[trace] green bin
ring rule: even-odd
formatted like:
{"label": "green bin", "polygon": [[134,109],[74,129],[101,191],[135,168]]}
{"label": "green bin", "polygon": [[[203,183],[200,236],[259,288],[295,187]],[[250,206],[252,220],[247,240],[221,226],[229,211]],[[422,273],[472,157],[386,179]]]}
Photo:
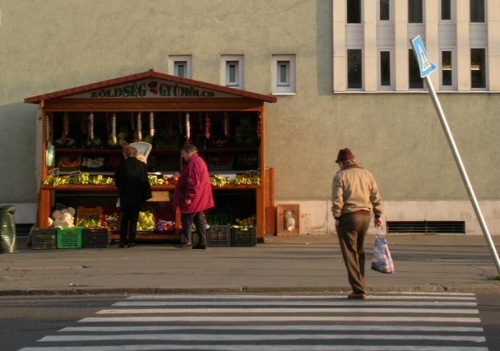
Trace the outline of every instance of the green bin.
{"label": "green bin", "polygon": [[14,206],[0,206],[0,254],[7,253],[11,253],[15,252],[16,246],[16,234],[15,217],[14,215],[16,210]]}

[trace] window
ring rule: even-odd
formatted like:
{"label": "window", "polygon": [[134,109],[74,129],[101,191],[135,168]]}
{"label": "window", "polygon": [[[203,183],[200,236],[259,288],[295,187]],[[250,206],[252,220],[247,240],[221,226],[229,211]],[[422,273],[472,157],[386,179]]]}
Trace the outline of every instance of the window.
{"label": "window", "polygon": [[451,0],[441,0],[441,20],[451,20]]}
{"label": "window", "polygon": [[423,23],[423,1],[421,0],[408,0],[408,22],[411,23]]}
{"label": "window", "polygon": [[233,88],[242,89],[244,88],[243,79],[243,55],[239,55],[235,56],[222,56],[222,65],[221,69],[222,73],[221,84],[222,85]]}
{"label": "window", "polygon": [[423,89],[423,80],[420,75],[420,71],[419,64],[412,49],[409,49],[409,88],[412,89]]}
{"label": "window", "polygon": [[444,87],[449,87],[453,86],[453,60],[452,51],[442,51],[441,54],[441,85]]}
{"label": "window", "polygon": [[361,23],[361,0],[346,0],[347,2],[347,23]]}
{"label": "window", "polygon": [[192,79],[191,64],[191,56],[185,56],[173,55],[169,57],[169,74],[174,75],[180,77]]}
{"label": "window", "polygon": [[277,85],[280,86],[289,86],[290,84],[290,62],[288,61],[279,61],[281,60],[277,61]]}
{"label": "window", "polygon": [[237,61],[226,61],[226,86],[238,86],[239,84],[239,73],[238,75],[239,69],[239,62]]}
{"label": "window", "polygon": [[186,77],[187,69],[187,62],[185,61],[178,61],[174,62],[174,75],[181,77]]}
{"label": "window", "polygon": [[481,23],[485,22],[485,1],[483,0],[470,0],[470,22],[475,23]]}
{"label": "window", "polygon": [[388,90],[393,87],[392,86],[392,81],[391,72],[392,68],[391,63],[391,52],[389,51],[380,51],[379,61],[380,63],[380,79],[379,83],[381,91],[382,90]]}
{"label": "window", "polygon": [[347,70],[348,80],[347,78],[348,85],[348,89],[362,89],[363,85],[362,84],[362,50],[358,49],[351,49],[347,51],[347,61],[348,59],[347,66],[348,64]]}
{"label": "window", "polygon": [[382,21],[388,21],[391,19],[390,12],[390,0],[379,0],[379,20]]}
{"label": "window", "polygon": [[471,88],[486,88],[486,56],[485,49],[471,49]]}
{"label": "window", "polygon": [[293,94],[296,92],[295,73],[295,55],[273,55],[272,81],[273,87],[273,94]]}

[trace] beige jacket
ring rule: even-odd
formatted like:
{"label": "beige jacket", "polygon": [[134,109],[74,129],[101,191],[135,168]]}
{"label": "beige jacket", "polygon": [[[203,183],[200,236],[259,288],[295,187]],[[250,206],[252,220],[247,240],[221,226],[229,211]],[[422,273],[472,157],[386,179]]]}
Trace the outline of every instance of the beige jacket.
{"label": "beige jacket", "polygon": [[369,213],[373,211],[376,218],[381,217],[384,210],[384,206],[382,200],[377,184],[372,174],[355,163],[352,163],[344,169],[337,172],[334,177],[333,182],[331,199],[333,204],[331,210],[335,219],[339,219],[342,214],[357,212],[364,212]]}

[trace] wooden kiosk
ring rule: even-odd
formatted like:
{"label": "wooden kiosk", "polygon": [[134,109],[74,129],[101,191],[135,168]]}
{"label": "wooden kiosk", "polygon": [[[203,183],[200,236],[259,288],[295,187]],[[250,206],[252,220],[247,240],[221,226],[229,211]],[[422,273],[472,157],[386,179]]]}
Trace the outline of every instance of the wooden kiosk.
{"label": "wooden kiosk", "polygon": [[[49,227],[49,218],[53,210],[60,204],[76,207],[92,208],[97,206],[111,211],[116,209],[117,189],[109,180],[122,157],[122,144],[124,140],[144,141],[152,144],[153,148],[148,157],[148,171],[159,178],[170,179],[183,166],[179,147],[187,142],[197,145],[200,154],[206,161],[211,174],[231,178],[251,172],[260,175],[260,184],[227,184],[213,187],[216,208],[211,212],[223,222],[233,221],[239,217],[254,216],[258,242],[263,242],[264,232],[274,232],[274,180],[273,169],[265,166],[265,102],[273,103],[278,100],[274,97],[183,78],[150,70],[145,72],[32,97],[26,98],[24,102],[39,104],[42,110],[43,134],[44,143],[41,151],[42,167],[42,183],[39,194],[37,220],[36,227]],[[168,199],[176,185],[170,184],[152,185],[155,195],[152,203],[147,204],[154,207],[156,217],[172,221],[177,218]],[[53,174],[73,176],[75,171],[80,176],[82,172],[94,177],[94,181],[87,184],[48,184],[47,180]],[[137,240],[165,240],[179,238],[179,231],[151,231],[138,234]]]}

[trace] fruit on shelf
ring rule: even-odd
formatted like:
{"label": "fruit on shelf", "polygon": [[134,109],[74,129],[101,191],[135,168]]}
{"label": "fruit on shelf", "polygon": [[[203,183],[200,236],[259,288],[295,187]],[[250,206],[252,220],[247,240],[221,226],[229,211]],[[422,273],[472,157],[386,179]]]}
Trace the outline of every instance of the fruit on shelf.
{"label": "fruit on shelf", "polygon": [[104,220],[106,224],[107,227],[111,230],[119,230],[120,228],[120,214],[117,212],[112,212],[114,213],[106,214],[104,216]]}
{"label": "fruit on shelf", "polygon": [[253,215],[242,219],[238,218],[235,219],[235,223],[239,226],[244,227],[248,227],[253,226],[255,225],[256,217],[257,216]]}
{"label": "fruit on shelf", "polygon": [[73,176],[74,175],[54,176],[50,175],[45,179],[44,184],[45,185],[59,186],[62,185],[114,185],[114,178],[101,175],[91,175],[85,172],[79,175]]}
{"label": "fruit on shelf", "polygon": [[139,231],[143,231],[154,230],[155,228],[154,216],[152,212],[148,210],[146,211],[142,211],[139,213],[139,217],[137,226],[137,230]]}
{"label": "fruit on shelf", "polygon": [[64,154],[59,157],[58,162],[58,164],[57,162],[59,168],[76,168],[80,167],[82,163],[82,159],[80,155],[68,155]]}
{"label": "fruit on shelf", "polygon": [[160,178],[155,175],[150,175],[148,176],[150,184],[151,185],[163,185],[164,183],[164,179],[162,178]]}
{"label": "fruit on shelf", "polygon": [[227,184],[231,184],[233,181],[233,179],[217,174],[215,174],[210,180],[212,186],[221,187]]}
{"label": "fruit on shelf", "polygon": [[76,139],[72,138],[64,138],[66,139],[61,138],[55,140],[55,146],[60,148],[65,147],[72,148],[76,148]]}
{"label": "fruit on shelf", "polygon": [[88,227],[86,228],[95,227],[100,227],[101,225],[101,223],[100,218],[95,219],[89,218],[82,218],[77,224],[78,227]]}
{"label": "fruit on shelf", "polygon": [[217,174],[213,175],[210,180],[212,186],[221,187],[227,184],[236,185],[261,185],[261,179],[259,175],[251,175],[248,173],[245,174],[238,174],[235,179],[234,179]]}
{"label": "fruit on shelf", "polygon": [[100,156],[96,157],[84,157],[83,159],[82,166],[85,167],[90,168],[94,168],[92,169],[103,167],[105,164],[105,158]]}

